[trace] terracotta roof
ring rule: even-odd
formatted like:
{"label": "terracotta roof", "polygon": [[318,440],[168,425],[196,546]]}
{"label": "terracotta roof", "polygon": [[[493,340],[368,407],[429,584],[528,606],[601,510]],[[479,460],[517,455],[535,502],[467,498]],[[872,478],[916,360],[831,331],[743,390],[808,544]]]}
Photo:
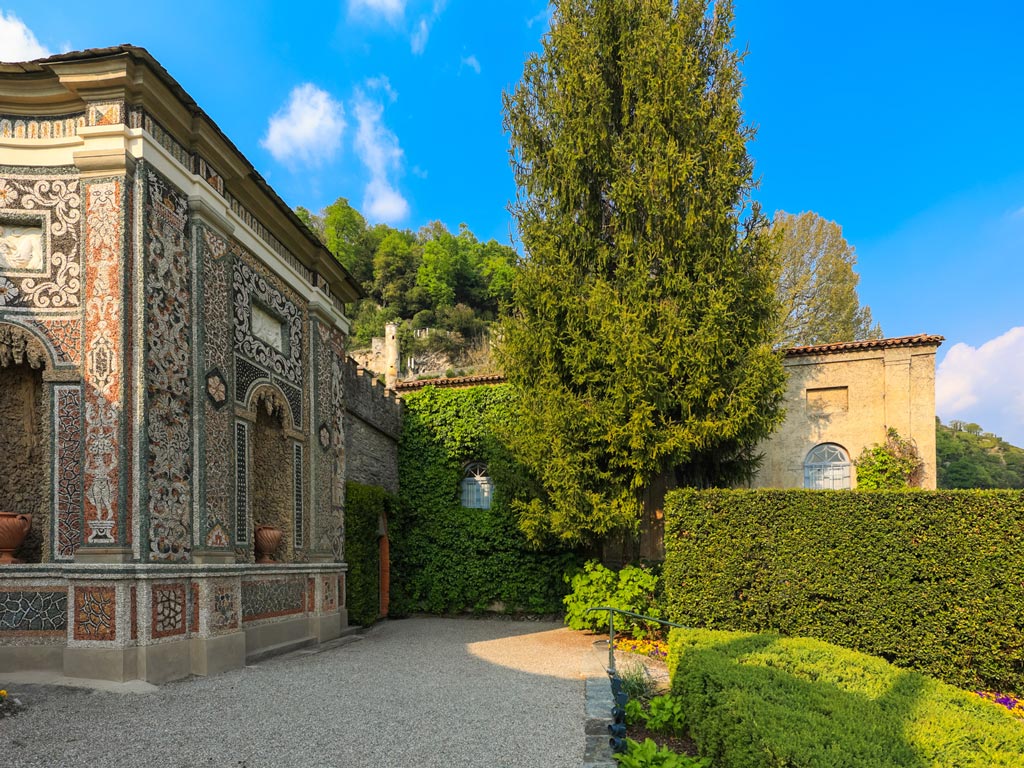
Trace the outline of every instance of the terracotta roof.
{"label": "terracotta roof", "polygon": [[903,347],[938,346],[945,340],[943,336],[923,334],[919,335],[879,339],[845,342],[808,346],[793,347],[784,350],[785,357],[790,357],[839,353],[863,350],[896,348]]}
{"label": "terracotta roof", "polygon": [[503,373],[489,374],[417,380],[413,380],[398,382],[393,389],[399,393],[419,390],[427,386],[432,386],[440,388],[456,388],[480,385],[488,385],[504,383],[506,379]]}

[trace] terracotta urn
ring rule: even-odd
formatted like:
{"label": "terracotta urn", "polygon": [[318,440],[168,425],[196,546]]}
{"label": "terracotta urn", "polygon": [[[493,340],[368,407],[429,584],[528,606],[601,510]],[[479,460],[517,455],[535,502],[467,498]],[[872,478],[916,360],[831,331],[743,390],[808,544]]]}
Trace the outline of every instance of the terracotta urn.
{"label": "terracotta urn", "polygon": [[278,548],[281,542],[283,536],[283,532],[279,527],[268,525],[260,525],[255,528],[254,534],[256,557],[256,562],[266,564],[275,562],[272,556]]}
{"label": "terracotta urn", "polygon": [[30,529],[32,516],[28,514],[20,514],[12,512],[0,512],[0,564],[14,564],[22,562],[14,557],[14,553],[21,545]]}

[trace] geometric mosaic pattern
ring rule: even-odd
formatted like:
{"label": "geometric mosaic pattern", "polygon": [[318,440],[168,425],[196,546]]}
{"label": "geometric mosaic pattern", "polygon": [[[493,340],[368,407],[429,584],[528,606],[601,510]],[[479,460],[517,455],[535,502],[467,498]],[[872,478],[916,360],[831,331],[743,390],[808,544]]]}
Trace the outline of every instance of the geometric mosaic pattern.
{"label": "geometric mosaic pattern", "polygon": [[67,623],[67,591],[13,591],[0,593],[0,631],[9,632],[65,632]]}
{"label": "geometric mosaic pattern", "polygon": [[242,618],[247,621],[262,618],[266,618],[293,613],[300,613],[304,610],[306,590],[303,580],[293,579],[289,580],[242,581]]}
{"label": "geometric mosaic pattern", "polygon": [[304,542],[303,535],[304,528],[303,509],[304,496],[303,479],[303,449],[301,444],[293,443],[293,509],[294,531],[294,545],[301,548]]}
{"label": "geometric mosaic pattern", "polygon": [[152,585],[152,612],[151,637],[156,638],[184,634],[186,627],[186,591],[183,584]]}
{"label": "geometric mosaic pattern", "polygon": [[115,591],[114,587],[75,587],[74,638],[78,640],[96,640],[105,641],[114,640],[116,634]]}

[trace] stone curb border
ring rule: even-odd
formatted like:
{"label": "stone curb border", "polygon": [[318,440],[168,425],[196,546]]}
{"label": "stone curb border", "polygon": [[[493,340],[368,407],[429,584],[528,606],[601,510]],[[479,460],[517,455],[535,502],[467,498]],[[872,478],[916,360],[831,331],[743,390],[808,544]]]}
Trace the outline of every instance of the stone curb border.
{"label": "stone curb border", "polygon": [[609,742],[610,734],[608,727],[612,722],[612,709],[614,704],[609,677],[603,663],[608,653],[595,648],[585,671],[585,719],[584,723],[585,745],[582,768],[617,768]]}

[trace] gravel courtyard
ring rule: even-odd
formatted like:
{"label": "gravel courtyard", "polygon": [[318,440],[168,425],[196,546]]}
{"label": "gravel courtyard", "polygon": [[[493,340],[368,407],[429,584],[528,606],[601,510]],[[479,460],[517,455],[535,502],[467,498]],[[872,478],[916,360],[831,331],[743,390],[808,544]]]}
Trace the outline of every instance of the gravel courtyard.
{"label": "gravel courtyard", "polygon": [[589,638],[553,623],[419,618],[384,623],[354,642],[319,652],[297,653],[217,676],[170,683],[150,693],[127,694],[14,683],[8,688],[30,707],[15,718],[0,719],[0,737],[6,766],[152,766],[156,768],[195,766],[243,766],[247,768],[306,766],[484,767],[497,766],[579,767],[583,757],[584,674],[600,664]]}

